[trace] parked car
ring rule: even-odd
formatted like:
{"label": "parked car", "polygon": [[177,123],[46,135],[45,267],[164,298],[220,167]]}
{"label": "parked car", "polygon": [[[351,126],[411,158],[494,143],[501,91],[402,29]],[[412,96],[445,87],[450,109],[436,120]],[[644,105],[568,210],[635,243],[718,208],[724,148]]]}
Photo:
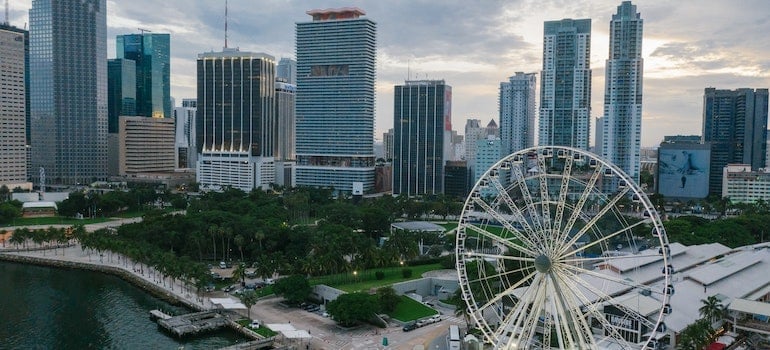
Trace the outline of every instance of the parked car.
{"label": "parked car", "polygon": [[311,304],[306,310],[309,312],[315,312],[320,310],[320,306],[315,304]]}
{"label": "parked car", "polygon": [[225,269],[227,268],[227,264],[223,261],[222,260],[219,264],[219,268],[221,269]]}
{"label": "parked car", "polygon": [[416,325],[418,327],[422,327],[430,323],[428,320],[428,319],[417,320]]}
{"label": "parked car", "polygon": [[235,285],[231,285],[227,287],[222,290],[226,293],[228,293],[236,288],[236,286]]}
{"label": "parked car", "polygon": [[429,322],[432,323],[436,323],[441,321],[441,315],[435,315],[430,318],[429,317]]}
{"label": "parked car", "polygon": [[260,325],[258,321],[256,320],[252,320],[252,321],[249,325],[250,328],[256,329],[260,327]]}
{"label": "parked car", "polygon": [[417,328],[417,325],[414,323],[409,323],[411,324],[407,324],[403,327],[403,331],[405,332],[408,332],[413,330]]}

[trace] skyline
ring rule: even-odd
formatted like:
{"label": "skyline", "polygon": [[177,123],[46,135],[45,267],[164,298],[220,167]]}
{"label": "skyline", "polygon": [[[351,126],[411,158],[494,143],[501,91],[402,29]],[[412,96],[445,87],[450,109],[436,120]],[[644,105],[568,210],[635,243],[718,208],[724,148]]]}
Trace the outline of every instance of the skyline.
{"label": "skyline", "polygon": [[[263,52],[274,56],[295,58],[295,23],[310,21],[306,11],[317,8],[359,6],[378,26],[377,86],[375,138],[381,140],[383,132],[392,127],[394,87],[408,79],[443,79],[453,87],[453,129],[462,132],[467,118],[481,119],[484,125],[491,119],[498,121],[498,85],[519,71],[541,73],[543,22],[548,20],[592,18],[591,70],[592,83],[591,144],[594,138],[596,118],[602,114],[605,69],[609,46],[609,21],[621,1],[491,1],[482,6],[468,6],[460,0],[442,3],[395,1],[382,4],[374,1],[332,1],[308,4],[298,1],[272,2],[256,7],[245,1],[231,0],[229,6],[228,43],[245,51]],[[737,4],[713,0],[689,3],[669,3],[661,0],[633,1],[645,22],[643,48],[645,71],[642,131],[642,147],[656,146],[666,134],[701,134],[704,89],[711,86],[719,89],[766,88],[770,85],[770,42],[756,39],[758,34],[770,29],[770,20],[763,17],[770,9],[770,3],[757,0],[745,0]],[[177,100],[195,96],[195,63],[198,53],[221,50],[224,43],[224,2],[170,2],[148,13],[148,1],[124,2],[108,1],[108,58],[114,58],[116,35],[138,33],[140,28],[171,35],[171,95]],[[27,23],[31,0],[10,2],[10,24],[20,27]]]}

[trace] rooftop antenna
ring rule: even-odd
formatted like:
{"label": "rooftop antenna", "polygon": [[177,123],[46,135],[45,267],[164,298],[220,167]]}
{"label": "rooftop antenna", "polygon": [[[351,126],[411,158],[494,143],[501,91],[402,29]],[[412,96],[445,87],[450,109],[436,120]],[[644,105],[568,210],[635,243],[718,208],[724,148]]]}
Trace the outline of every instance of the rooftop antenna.
{"label": "rooftop antenna", "polygon": [[140,32],[140,33],[142,36],[145,32],[150,33],[153,31],[147,29],[141,28],[137,28]]}
{"label": "rooftop antenna", "polygon": [[228,2],[229,1],[225,0],[225,25],[224,40],[225,38],[224,48],[227,48],[228,46],[228,27],[227,29],[228,21]]}
{"label": "rooftop antenna", "polygon": [[9,1],[7,0],[5,2],[5,20],[4,24],[9,25]]}

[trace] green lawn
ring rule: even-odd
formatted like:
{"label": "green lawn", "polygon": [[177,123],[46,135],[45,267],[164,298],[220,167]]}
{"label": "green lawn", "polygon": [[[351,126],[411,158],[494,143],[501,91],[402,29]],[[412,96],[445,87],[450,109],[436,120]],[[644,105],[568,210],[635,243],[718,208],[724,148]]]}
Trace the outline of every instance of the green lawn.
{"label": "green lawn", "polygon": [[84,224],[82,225],[105,222],[113,220],[114,219],[106,217],[104,218],[98,218],[78,219],[62,217],[37,217],[33,218],[15,218],[9,226],[22,226],[45,225],[67,225]]}
{"label": "green lawn", "polygon": [[[274,331],[263,325],[262,326],[256,329],[251,328],[251,330],[262,336],[266,338],[272,337],[277,335],[278,334]],[[248,319],[243,319],[236,321],[239,324],[244,327],[248,327],[248,325],[252,322]]]}
{"label": "green lawn", "polygon": [[401,296],[401,300],[394,311],[389,316],[402,322],[409,322],[434,315],[438,313],[437,311],[417,301],[405,296]]}
{"label": "green lawn", "polygon": [[[315,277],[310,279],[310,285],[323,284],[348,292],[367,291],[373,288],[378,288],[409,280],[419,279],[424,272],[435,270],[442,269],[441,264],[433,264],[414,266],[396,267],[369,269],[362,271],[358,271],[355,275],[351,272],[340,274]],[[412,270],[412,276],[408,278],[404,278],[401,271],[404,267]],[[377,280],[375,275],[376,271],[381,271],[385,274],[383,280]]]}

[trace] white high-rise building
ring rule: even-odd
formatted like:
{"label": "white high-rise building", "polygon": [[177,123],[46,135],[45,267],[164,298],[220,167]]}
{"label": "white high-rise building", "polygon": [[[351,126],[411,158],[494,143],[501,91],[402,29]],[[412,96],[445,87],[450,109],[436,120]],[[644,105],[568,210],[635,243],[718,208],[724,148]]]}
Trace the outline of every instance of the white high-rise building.
{"label": "white high-rise building", "polygon": [[500,121],[501,151],[504,156],[520,150],[534,146],[536,107],[535,103],[536,87],[536,73],[530,73],[516,72],[514,76],[510,77],[508,82],[504,82],[500,84],[499,107]]}
{"label": "white high-rise building", "polygon": [[606,62],[606,67],[604,111],[601,145],[596,145],[597,149],[601,150],[601,155],[625,171],[630,177],[638,182],[640,170],[640,161],[643,79],[642,38],[643,32],[643,22],[635,6],[629,1],[623,1],[610,21],[610,42],[609,57]]}
{"label": "white high-rise building", "polygon": [[195,99],[183,99],[182,107],[174,107],[174,113],[176,124],[175,147],[175,162],[177,168],[189,168],[194,169],[196,166],[197,157],[195,137],[195,118],[197,110]]}
{"label": "white high-rise building", "polygon": [[12,27],[0,27],[0,87],[0,186],[5,185],[10,190],[19,187],[31,189],[31,183],[27,182],[27,164],[25,105],[25,31]]}
{"label": "white high-rise building", "polygon": [[544,53],[541,77],[541,98],[538,130],[539,134],[538,141],[539,145],[549,145],[568,146],[588,150],[590,133],[591,83],[590,53],[591,41],[591,19],[564,19],[559,21],[545,21],[544,26]]}

